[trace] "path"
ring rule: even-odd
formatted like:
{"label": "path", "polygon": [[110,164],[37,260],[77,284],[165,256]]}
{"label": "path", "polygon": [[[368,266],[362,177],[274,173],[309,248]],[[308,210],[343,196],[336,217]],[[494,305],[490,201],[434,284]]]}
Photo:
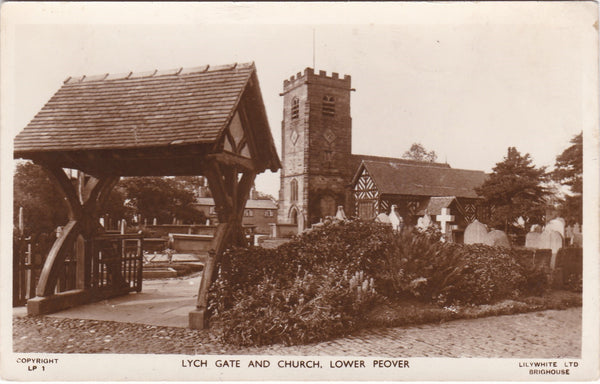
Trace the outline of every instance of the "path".
{"label": "path", "polygon": [[448,357],[546,358],[579,357],[581,353],[581,306],[564,310],[551,310],[540,312],[466,320],[458,320],[445,323],[364,331],[353,336],[310,345],[285,347],[280,345],[257,348],[238,348],[221,344],[210,331],[196,331],[182,328],[153,326],[149,325],[51,317],[15,317],[13,324],[14,350],[18,352],[127,353],[220,354],[313,355],[415,357],[431,356]]}

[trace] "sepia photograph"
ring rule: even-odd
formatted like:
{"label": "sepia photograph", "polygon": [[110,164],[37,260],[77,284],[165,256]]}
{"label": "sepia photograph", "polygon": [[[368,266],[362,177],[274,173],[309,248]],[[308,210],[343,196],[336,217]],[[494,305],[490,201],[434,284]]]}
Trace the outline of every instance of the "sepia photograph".
{"label": "sepia photograph", "polygon": [[599,379],[599,224],[598,3],[589,1],[551,2],[458,2],[328,3],[80,3],[4,2],[0,14],[1,262],[0,373],[3,380],[47,381],[330,380],[409,381],[421,380],[574,381]]}

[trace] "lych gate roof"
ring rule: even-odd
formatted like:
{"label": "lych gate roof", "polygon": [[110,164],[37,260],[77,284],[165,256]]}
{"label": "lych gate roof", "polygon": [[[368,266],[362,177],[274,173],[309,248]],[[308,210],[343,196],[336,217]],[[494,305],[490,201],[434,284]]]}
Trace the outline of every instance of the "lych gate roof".
{"label": "lych gate roof", "polygon": [[478,197],[474,189],[480,186],[485,180],[486,176],[484,172],[471,170],[455,169],[448,167],[409,163],[402,161],[377,161],[363,160],[354,179],[353,185],[365,167],[381,194],[396,195],[431,196],[451,196],[473,198]]}
{"label": "lych gate roof", "polygon": [[42,109],[15,139],[14,145],[15,157],[34,158],[42,154],[70,154],[69,158],[62,156],[63,166],[68,167],[69,159],[79,160],[85,166],[85,157],[76,155],[82,151],[115,151],[138,150],[162,148],[161,156],[167,161],[174,147],[193,147],[196,155],[214,151],[213,145],[221,139],[224,131],[239,108],[241,102],[245,101],[247,119],[253,130],[252,135],[262,148],[256,155],[265,163],[266,167],[275,170],[280,166],[267,121],[254,63],[246,63],[212,67],[207,65],[195,68],[112,75],[69,77]]}

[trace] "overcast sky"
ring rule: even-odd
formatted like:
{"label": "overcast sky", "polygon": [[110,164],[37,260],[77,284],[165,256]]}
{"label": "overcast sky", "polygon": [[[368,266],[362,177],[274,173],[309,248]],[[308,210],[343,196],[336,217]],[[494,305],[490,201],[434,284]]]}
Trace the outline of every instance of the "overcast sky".
{"label": "overcast sky", "polygon": [[[584,128],[586,72],[590,64],[590,33],[597,15],[593,2],[493,3],[336,4],[130,4],[2,4],[2,114],[3,148],[34,116],[68,76],[214,65],[255,61],[272,133],[279,149],[281,144],[282,80],[313,65],[313,29],[315,33],[316,69],[352,75],[353,153],[399,157],[415,142],[420,142],[453,167],[488,171],[502,159],[510,145],[530,154],[537,166],[550,166],[575,134]],[[279,185],[278,174],[267,173],[256,178],[258,189],[277,196]]]}

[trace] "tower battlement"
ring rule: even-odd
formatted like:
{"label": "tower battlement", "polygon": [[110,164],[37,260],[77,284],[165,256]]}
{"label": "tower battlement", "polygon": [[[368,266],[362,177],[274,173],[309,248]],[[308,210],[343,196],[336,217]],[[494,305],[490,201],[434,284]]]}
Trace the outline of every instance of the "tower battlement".
{"label": "tower battlement", "polygon": [[328,76],[326,71],[320,70],[317,74],[313,68],[307,67],[304,72],[300,72],[283,81],[283,87],[285,92],[301,84],[308,83],[314,83],[334,87],[351,89],[351,75],[345,75],[341,78],[338,72],[332,72],[330,76]]}

